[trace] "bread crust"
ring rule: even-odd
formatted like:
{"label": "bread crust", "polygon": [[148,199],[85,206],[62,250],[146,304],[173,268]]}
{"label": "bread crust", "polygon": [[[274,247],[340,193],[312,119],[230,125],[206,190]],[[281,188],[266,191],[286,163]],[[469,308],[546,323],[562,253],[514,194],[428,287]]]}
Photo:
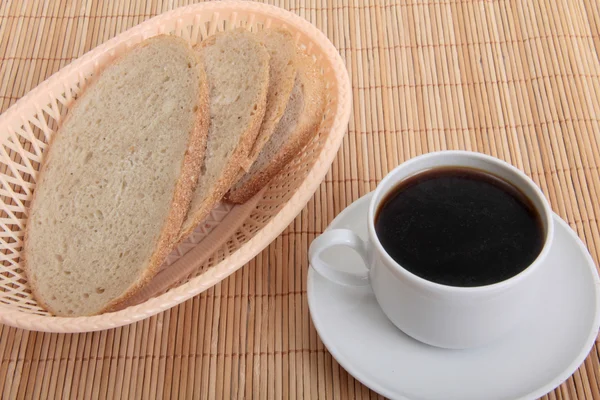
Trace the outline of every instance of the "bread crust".
{"label": "bread crust", "polygon": [[[248,171],[275,130],[284,113],[294,85],[296,74],[295,46],[290,31],[279,28],[262,31],[257,34],[260,40],[267,44],[269,40],[272,40],[271,45],[275,45],[277,41],[284,41],[286,46],[290,46],[293,50],[283,49],[291,54],[288,62],[281,71],[277,71],[279,79],[275,83],[271,72],[267,98],[265,116],[261,126],[247,158],[242,166],[244,172]],[[265,45],[270,53],[274,52],[278,49]],[[271,54],[271,62],[275,58]],[[274,64],[270,62],[270,68]],[[286,57],[285,53],[282,57]]]}
{"label": "bread crust", "polygon": [[200,80],[200,96],[195,125],[189,136],[189,144],[182,162],[180,176],[176,184],[171,205],[171,209],[164,229],[159,237],[156,251],[151,258],[149,266],[141,277],[122,295],[109,303],[100,313],[114,311],[120,308],[119,306],[134,295],[153,278],[162,264],[177,242],[179,233],[188,211],[195,189],[199,172],[203,162],[205,154],[209,123],[209,89],[203,59],[197,52]]}
{"label": "bread crust", "polygon": [[[154,276],[160,266],[172,248],[172,244],[178,233],[192,198],[194,183],[203,160],[205,147],[208,131],[208,86],[201,58],[193,52],[189,52],[191,56],[196,57],[201,82],[200,93],[196,122],[189,135],[188,147],[182,161],[180,176],[175,186],[170,210],[154,251],[150,259],[148,266],[140,277],[121,295],[107,303],[105,307],[90,315],[96,315],[115,310],[118,305],[133,295]],[[29,224],[25,227],[24,244],[23,268],[33,294],[39,304],[52,314],[60,315],[43,301],[43,297],[39,293],[35,280],[27,262],[27,254],[29,231]],[[62,128],[72,115],[72,111],[78,107],[81,101],[76,101],[57,130],[52,137],[44,154],[44,159],[38,175],[37,185],[42,185],[56,137],[62,134]],[[183,39],[168,35],[158,35],[143,41],[135,46],[126,53],[111,62],[110,66],[117,65],[125,55],[134,50],[146,46],[157,40],[168,40],[177,45],[185,44],[189,46]],[[94,79],[81,95],[79,99],[87,96],[91,89],[98,83],[99,79]],[[36,200],[35,190],[28,210],[32,210]]]}
{"label": "bread crust", "polygon": [[325,105],[325,93],[322,78],[313,59],[302,51],[298,50],[297,59],[297,76],[304,88],[304,108],[294,132],[277,152],[271,161],[261,170],[251,173],[248,180],[242,184],[234,186],[225,196],[228,201],[240,204],[250,199],[274,178],[302,149],[319,129]]}

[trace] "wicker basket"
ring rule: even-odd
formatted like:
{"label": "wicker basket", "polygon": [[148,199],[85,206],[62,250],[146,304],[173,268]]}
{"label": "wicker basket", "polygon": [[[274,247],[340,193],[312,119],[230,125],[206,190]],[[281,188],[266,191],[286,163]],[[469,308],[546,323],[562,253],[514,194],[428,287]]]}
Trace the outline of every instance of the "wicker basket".
{"label": "wicker basket", "polygon": [[[93,50],[52,76],[21,99],[0,117],[0,196],[2,203],[0,247],[2,256],[0,268],[0,323],[27,329],[56,332],[80,332],[107,329],[135,322],[170,308],[211,287],[240,268],[273,241],[301,211],[318,187],[330,167],[344,136],[351,109],[351,90],[348,75],[341,57],[325,35],[305,20],[287,11],[268,5],[237,1],[199,4],[181,8],[155,17],[121,34]],[[92,317],[63,318],[53,316],[37,304],[30,291],[21,267],[22,242],[27,219],[27,211],[44,151],[50,138],[73,100],[95,74],[117,55],[133,45],[151,36],[165,33],[180,36],[194,44],[216,32],[241,27],[254,31],[277,26],[285,27],[292,32],[297,43],[316,59],[327,84],[327,107],[320,130],[300,156],[291,163],[257,196],[242,206],[219,205],[189,239],[170,255],[161,271],[147,288],[137,296],[127,309]]]}

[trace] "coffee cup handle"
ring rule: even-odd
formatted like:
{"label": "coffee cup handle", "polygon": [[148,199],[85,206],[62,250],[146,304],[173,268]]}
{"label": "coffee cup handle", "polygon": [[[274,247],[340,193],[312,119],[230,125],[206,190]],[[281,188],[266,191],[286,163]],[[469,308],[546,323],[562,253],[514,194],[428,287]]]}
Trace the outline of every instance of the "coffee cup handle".
{"label": "coffee cup handle", "polygon": [[[309,250],[309,258],[311,265],[320,275],[333,282],[341,285],[350,286],[364,286],[369,285],[369,281],[368,268],[369,270],[367,243],[352,231],[347,229],[332,229],[326,231],[312,241]],[[354,249],[361,257],[366,267],[367,271],[360,273],[345,272],[335,269],[321,259],[320,255],[325,250],[334,246],[344,246]]]}

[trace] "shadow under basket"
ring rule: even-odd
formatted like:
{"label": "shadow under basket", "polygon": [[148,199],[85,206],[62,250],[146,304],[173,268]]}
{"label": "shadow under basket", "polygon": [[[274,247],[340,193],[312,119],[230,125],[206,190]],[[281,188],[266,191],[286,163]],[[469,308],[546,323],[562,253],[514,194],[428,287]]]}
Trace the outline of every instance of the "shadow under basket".
{"label": "shadow under basket", "polygon": [[[155,17],[121,34],[91,51],[58,72],[22,98],[0,117],[0,199],[2,203],[0,243],[0,323],[26,329],[53,332],[84,332],[113,328],[144,319],[176,305],[206,290],[239,269],[272,242],[302,210],[319,186],[335,157],[345,134],[351,107],[351,89],[347,71],[339,53],[323,33],[301,17],[274,6],[241,1],[197,4],[177,9]],[[50,139],[73,102],[94,76],[108,63],[125,50],[147,38],[160,34],[169,34],[182,37],[193,45],[216,32],[234,29],[239,26],[256,32],[265,28],[283,27],[291,31],[297,44],[315,59],[326,82],[327,104],[320,128],[306,148],[265,188],[247,203],[237,206],[220,203],[190,237],[171,253],[154,280],[131,300],[127,307],[118,311],[95,316],[66,318],[53,316],[37,303],[30,290],[22,268],[23,241],[29,206],[44,153]]]}

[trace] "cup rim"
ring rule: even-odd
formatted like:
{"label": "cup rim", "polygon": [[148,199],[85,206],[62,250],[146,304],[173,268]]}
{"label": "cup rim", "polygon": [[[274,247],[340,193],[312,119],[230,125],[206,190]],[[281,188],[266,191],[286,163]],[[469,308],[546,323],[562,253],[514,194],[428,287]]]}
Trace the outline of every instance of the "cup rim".
{"label": "cup rim", "polygon": [[[550,250],[554,235],[553,213],[548,201],[541,190],[533,180],[522,171],[514,166],[498,158],[479,152],[459,150],[443,150],[423,154],[412,158],[399,165],[389,172],[377,186],[370,201],[368,213],[368,228],[370,241],[384,259],[387,265],[392,266],[391,271],[401,278],[406,278],[415,285],[439,292],[461,294],[478,294],[504,290],[528,278],[544,261]],[[502,281],[487,285],[468,287],[452,286],[427,280],[407,270],[392,258],[383,247],[376,234],[374,221],[376,208],[379,204],[378,198],[382,199],[385,196],[380,196],[386,183],[390,182],[398,171],[424,159],[444,157],[447,156],[459,156],[479,159],[486,162],[495,164],[500,167],[508,170],[521,177],[526,184],[532,189],[542,206],[542,210],[538,210],[547,228],[545,234],[544,244],[538,256],[524,270],[513,276]],[[445,166],[452,166],[456,164],[449,163]]]}

